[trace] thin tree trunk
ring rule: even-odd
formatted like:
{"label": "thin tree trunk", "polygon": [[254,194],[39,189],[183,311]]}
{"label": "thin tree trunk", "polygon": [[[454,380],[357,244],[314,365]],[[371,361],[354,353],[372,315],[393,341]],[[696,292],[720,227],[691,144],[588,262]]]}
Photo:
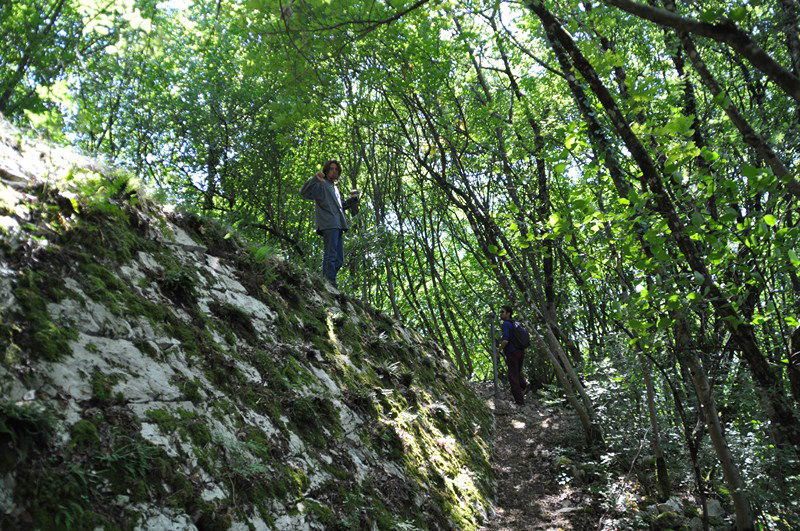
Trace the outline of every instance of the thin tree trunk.
{"label": "thin tree trunk", "polygon": [[660,433],[655,402],[655,395],[651,373],[651,362],[640,353],[639,358],[643,373],[646,390],[648,410],[652,434],[651,444],[656,463],[657,479],[661,496],[661,500],[664,501],[669,498],[671,488],[665,459],[661,448]]}
{"label": "thin tree trunk", "polygon": [[722,429],[706,372],[700,361],[699,357],[693,352],[692,343],[686,321],[682,316],[675,320],[675,330],[676,352],[682,363],[686,364],[690,371],[695,390],[705,412],[705,418],[714,449],[720,462],[726,484],[731,494],[736,516],[736,526],[738,530],[754,530],[754,520],[746,494],[745,488],[738,468],[733,459]]}

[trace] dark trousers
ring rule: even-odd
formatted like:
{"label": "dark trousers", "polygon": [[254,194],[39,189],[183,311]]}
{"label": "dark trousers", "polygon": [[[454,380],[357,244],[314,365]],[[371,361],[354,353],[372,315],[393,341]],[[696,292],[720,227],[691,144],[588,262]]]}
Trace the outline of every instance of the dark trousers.
{"label": "dark trousers", "polygon": [[343,230],[338,228],[333,229],[327,229],[321,231],[324,243],[324,248],[322,268],[323,276],[329,280],[337,288],[336,276],[343,263]]}
{"label": "dark trousers", "polygon": [[515,402],[519,405],[524,405],[524,392],[528,385],[523,376],[522,371],[524,356],[524,350],[520,350],[504,354],[508,370],[508,376],[512,395]]}

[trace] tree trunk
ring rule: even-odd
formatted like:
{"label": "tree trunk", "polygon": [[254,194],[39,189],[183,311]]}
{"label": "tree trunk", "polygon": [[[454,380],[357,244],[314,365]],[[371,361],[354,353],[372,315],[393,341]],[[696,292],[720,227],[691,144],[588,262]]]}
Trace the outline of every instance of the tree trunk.
{"label": "tree trunk", "polygon": [[695,390],[699,400],[703,405],[706,424],[716,453],[721,465],[724,479],[731,494],[736,516],[736,526],[738,530],[755,530],[753,517],[739,470],[733,459],[722,429],[706,372],[693,348],[687,324],[683,317],[679,317],[675,323],[675,329],[676,353],[682,363],[686,364],[690,371]]}
{"label": "tree trunk", "polygon": [[643,373],[646,390],[648,410],[652,434],[651,444],[655,459],[656,464],[657,478],[661,497],[661,501],[665,501],[669,498],[671,487],[665,460],[661,447],[659,426],[655,402],[655,394],[651,374],[651,364],[649,359],[647,359],[640,353],[639,358]]}

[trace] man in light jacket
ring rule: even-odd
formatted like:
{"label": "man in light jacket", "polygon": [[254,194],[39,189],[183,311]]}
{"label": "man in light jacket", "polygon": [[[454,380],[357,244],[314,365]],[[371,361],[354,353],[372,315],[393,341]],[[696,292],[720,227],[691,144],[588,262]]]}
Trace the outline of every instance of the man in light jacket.
{"label": "man in light jacket", "polygon": [[344,210],[356,208],[359,200],[359,194],[358,190],[353,190],[350,197],[343,201],[338,188],[338,181],[341,174],[341,164],[336,160],[329,160],[324,166],[322,172],[318,172],[303,185],[300,191],[301,196],[306,199],[315,201],[315,220],[316,232],[323,237],[324,247],[322,270],[323,275],[337,288],[336,275],[343,263],[343,232],[349,229],[349,224]]}

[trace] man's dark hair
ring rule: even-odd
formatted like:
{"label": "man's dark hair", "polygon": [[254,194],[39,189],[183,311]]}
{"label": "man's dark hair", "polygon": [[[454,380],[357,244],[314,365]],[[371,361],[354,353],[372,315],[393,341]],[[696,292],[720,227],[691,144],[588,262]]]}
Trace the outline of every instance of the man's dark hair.
{"label": "man's dark hair", "polygon": [[513,315],[513,310],[511,306],[507,305],[504,305],[500,308],[504,311],[508,313],[509,317],[512,317]]}
{"label": "man's dark hair", "polygon": [[338,168],[341,175],[342,169],[341,165],[339,161],[335,159],[331,159],[326,162],[323,168],[323,173],[327,179],[328,170],[332,167],[331,166],[335,164]]}

